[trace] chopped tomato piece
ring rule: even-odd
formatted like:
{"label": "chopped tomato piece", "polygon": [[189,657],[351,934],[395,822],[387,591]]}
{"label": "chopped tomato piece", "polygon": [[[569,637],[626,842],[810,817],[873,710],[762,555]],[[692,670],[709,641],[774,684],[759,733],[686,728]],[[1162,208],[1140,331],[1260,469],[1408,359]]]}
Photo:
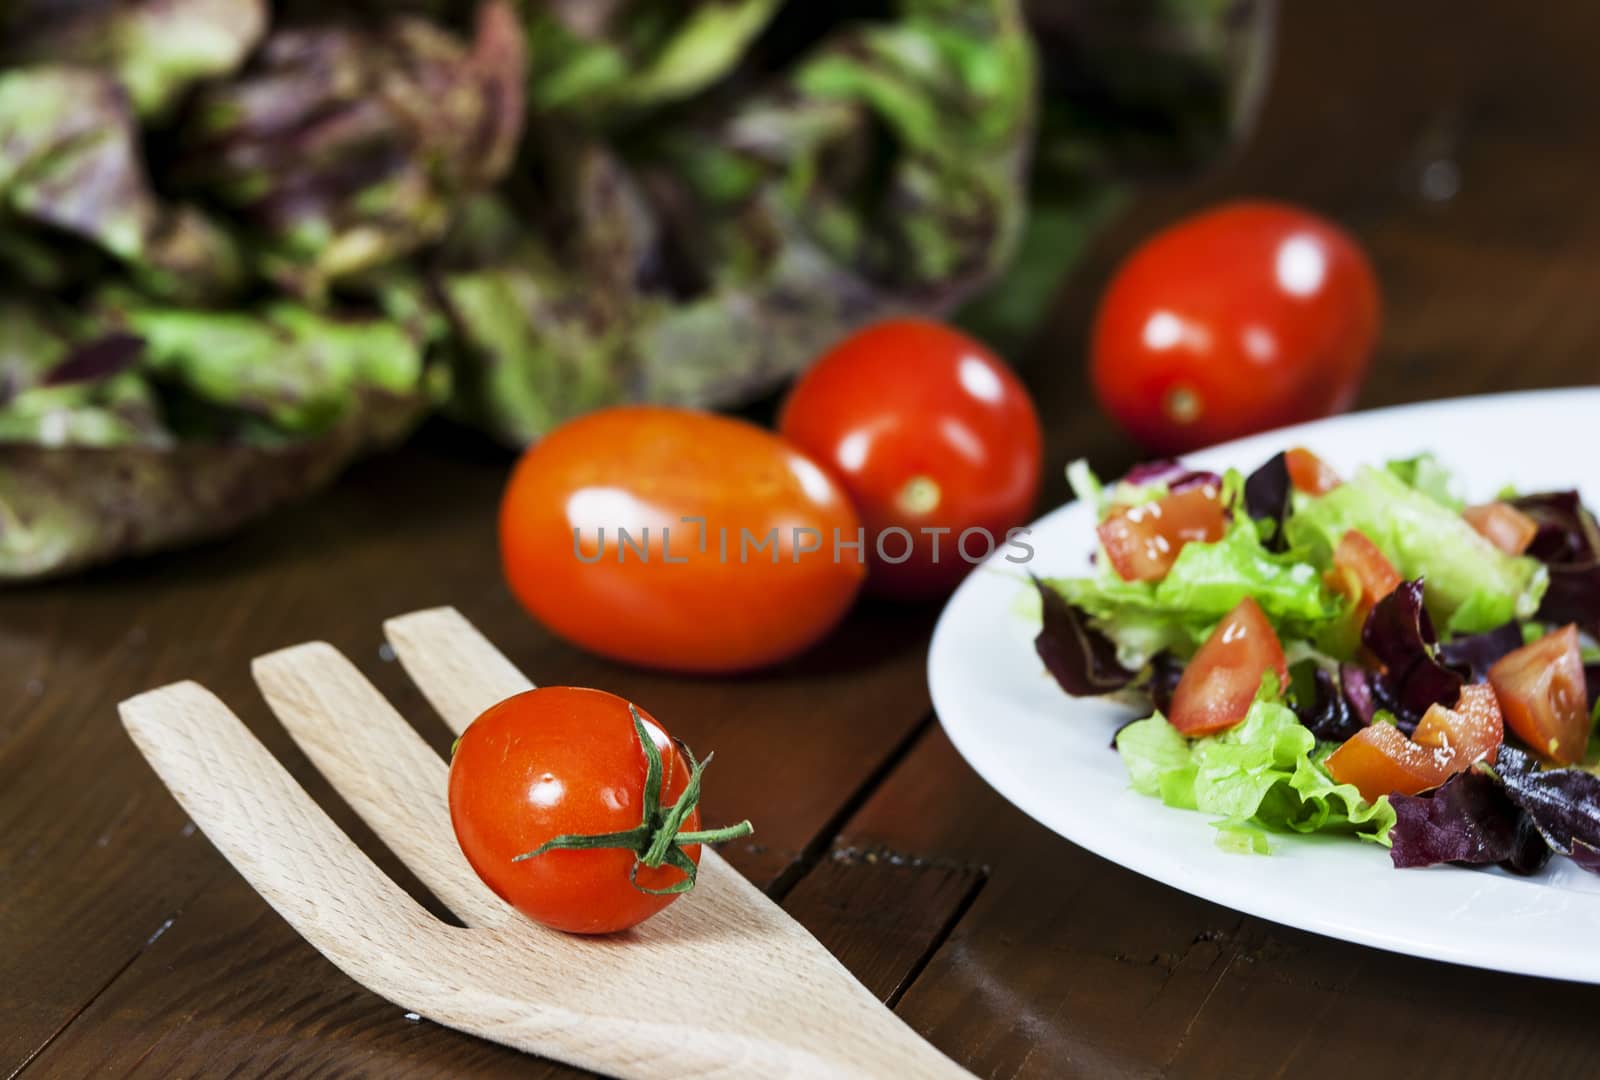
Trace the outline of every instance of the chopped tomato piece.
{"label": "chopped tomato piece", "polygon": [[1434,703],[1425,713],[1412,736],[1412,741],[1420,745],[1444,751],[1452,755],[1451,772],[1458,772],[1480,761],[1493,765],[1503,741],[1503,724],[1501,711],[1494,690],[1486,684],[1472,684],[1463,687],[1454,709]]}
{"label": "chopped tomato piece", "polygon": [[1336,782],[1354,784],[1369,803],[1392,793],[1415,795],[1439,785],[1451,775],[1450,761],[1453,756],[1436,748],[1422,745],[1408,738],[1395,727],[1385,723],[1374,723],[1356,733],[1329,756],[1323,764]]}
{"label": "chopped tomato piece", "polygon": [[1342,477],[1311,451],[1303,447],[1296,447],[1285,452],[1286,464],[1291,483],[1295,489],[1310,495],[1321,495],[1341,485]]}
{"label": "chopped tomato piece", "polygon": [[1098,526],[1098,534],[1113,567],[1125,581],[1155,581],[1165,577],[1184,545],[1191,541],[1213,542],[1220,539],[1227,528],[1217,490],[1205,486],[1188,489],[1139,506],[1116,510]]}
{"label": "chopped tomato piece", "polygon": [[1381,550],[1358,529],[1345,532],[1334,553],[1333,564],[1324,579],[1328,588],[1350,600],[1355,633],[1358,639],[1360,630],[1373,606],[1400,585],[1403,579]]}
{"label": "chopped tomato piece", "polygon": [[1488,680],[1495,692],[1507,725],[1536,752],[1561,764],[1574,764],[1585,755],[1590,728],[1584,671],[1576,625],[1569,625],[1504,656],[1488,670]]}
{"label": "chopped tomato piece", "polygon": [[1177,730],[1189,736],[1206,735],[1228,728],[1243,719],[1259,689],[1264,673],[1269,669],[1277,672],[1280,686],[1287,684],[1288,674],[1283,649],[1263,611],[1253,598],[1246,597],[1222,620],[1186,666],[1173,695],[1168,719]]}
{"label": "chopped tomato piece", "polygon": [[1501,551],[1510,555],[1521,555],[1531,543],[1538,531],[1538,524],[1534,519],[1507,503],[1498,501],[1469,507],[1462,511],[1462,517],[1481,535]]}

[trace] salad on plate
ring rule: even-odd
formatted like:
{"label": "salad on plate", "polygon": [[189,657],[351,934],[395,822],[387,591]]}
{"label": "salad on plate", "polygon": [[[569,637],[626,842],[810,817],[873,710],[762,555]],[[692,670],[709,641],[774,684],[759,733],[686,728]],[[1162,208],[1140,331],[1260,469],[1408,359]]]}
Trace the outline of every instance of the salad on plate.
{"label": "salad on plate", "polygon": [[1082,576],[1036,580],[1042,619],[1035,646],[1048,671],[1069,695],[1115,697],[1140,709],[1113,740],[1135,791],[1214,818],[1220,847],[1266,854],[1272,832],[1341,834],[1386,846],[1396,867],[1497,864],[1520,875],[1538,872],[1555,853],[1600,874],[1600,742],[1591,748],[1600,678],[1600,527],[1576,491],[1502,492],[1495,501],[1467,506],[1448,470],[1428,453],[1340,475],[1309,450],[1295,446],[1248,473],[1195,470],[1173,460],[1146,464],[1106,486],[1080,461],[1067,471],[1076,494],[1097,510],[1097,549]]}

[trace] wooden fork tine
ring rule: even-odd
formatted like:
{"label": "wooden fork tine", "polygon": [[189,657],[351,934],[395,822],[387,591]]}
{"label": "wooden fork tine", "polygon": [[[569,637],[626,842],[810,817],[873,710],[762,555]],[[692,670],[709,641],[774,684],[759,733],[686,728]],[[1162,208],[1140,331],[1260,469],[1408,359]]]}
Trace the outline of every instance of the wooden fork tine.
{"label": "wooden fork tine", "polygon": [[181,682],[128,699],[119,706],[122,723],[136,746],[190,817],[257,892],[311,944],[348,975],[404,1008],[424,1008],[426,1003],[412,1000],[417,973],[391,946],[396,941],[442,942],[452,931],[430,915],[374,865],[221,701],[195,682]]}
{"label": "wooden fork tine", "polygon": [[270,707],[320,772],[415,875],[469,926],[496,925],[515,917],[514,912],[486,887],[467,863],[454,837],[447,804],[447,764],[346,657],[326,643],[312,641],[254,659],[251,671]]}
{"label": "wooden fork tine", "polygon": [[408,674],[454,732],[460,734],[483,711],[500,700],[532,688],[534,684],[479,631],[453,607],[438,607],[391,618],[384,622],[385,635]]}

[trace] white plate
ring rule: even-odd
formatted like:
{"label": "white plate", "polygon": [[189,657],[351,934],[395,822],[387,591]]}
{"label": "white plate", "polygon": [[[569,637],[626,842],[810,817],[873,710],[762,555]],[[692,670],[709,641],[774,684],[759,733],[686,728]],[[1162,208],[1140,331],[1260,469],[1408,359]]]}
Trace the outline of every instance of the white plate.
{"label": "white plate", "polygon": [[[1097,700],[1068,698],[1043,671],[1031,644],[1034,629],[1016,614],[1020,568],[997,558],[968,577],[951,598],[935,630],[928,664],[932,699],[949,737],[974,769],[1011,803],[1070,841],[1140,874],[1233,909],[1312,932],[1415,956],[1533,975],[1600,983],[1600,952],[1589,945],[1600,936],[1600,880],[1558,857],[1536,878],[1450,867],[1395,870],[1383,848],[1346,838],[1272,835],[1272,856],[1232,855],[1216,847],[1210,816],[1171,808],[1132,791],[1109,738],[1129,710]],[[1468,398],[1340,417],[1245,439],[1185,457],[1199,467],[1251,469],[1285,446],[1305,444],[1342,471],[1431,449],[1462,478],[1470,498],[1487,499],[1508,482],[1527,490],[1579,487],[1593,500],[1600,494],[1600,388]],[[1092,519],[1086,506],[1074,502],[1033,523],[1033,572],[1043,577],[1082,574],[1093,546]]]}

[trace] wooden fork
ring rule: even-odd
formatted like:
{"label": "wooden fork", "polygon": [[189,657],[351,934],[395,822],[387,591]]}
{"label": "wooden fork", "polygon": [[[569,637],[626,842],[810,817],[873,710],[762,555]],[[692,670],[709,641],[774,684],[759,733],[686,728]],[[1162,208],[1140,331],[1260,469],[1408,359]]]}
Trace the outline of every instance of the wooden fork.
{"label": "wooden fork", "polygon": [[[887,1009],[805,930],[709,848],[704,850],[696,889],[630,933],[600,939],[564,935],[527,921],[481,884],[456,845],[446,802],[447,765],[344,656],[325,643],[307,643],[257,658],[252,671],[271,708],[324,776],[424,884],[468,926],[465,930],[440,922],[378,870],[222,702],[195,682],[181,682],[122,702],[122,720],[133,741],[184,809],[244,877],[306,940],[351,977],[398,1006],[452,1028],[580,1067],[624,1077],[687,1076],[968,1076]],[[486,707],[533,684],[454,609],[441,608],[390,619],[384,631],[405,670],[457,734]]]}

